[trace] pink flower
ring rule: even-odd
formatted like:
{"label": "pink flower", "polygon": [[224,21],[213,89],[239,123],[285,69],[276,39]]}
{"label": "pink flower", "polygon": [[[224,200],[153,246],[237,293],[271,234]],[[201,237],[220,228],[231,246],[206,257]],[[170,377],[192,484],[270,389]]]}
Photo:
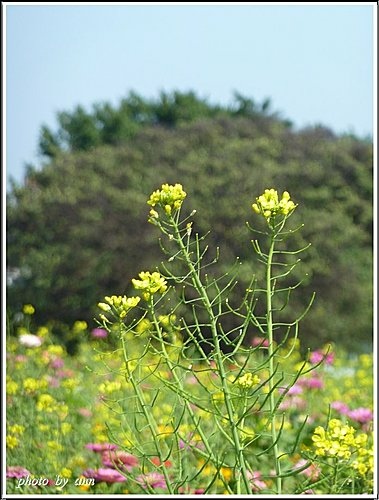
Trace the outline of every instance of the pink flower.
{"label": "pink flower", "polygon": [[114,483],[125,482],[126,478],[122,474],[116,470],[111,468],[100,468],[96,470],[90,469],[83,472],[83,475],[88,478],[92,478],[99,482]]}
{"label": "pink flower", "polygon": [[262,337],[254,337],[251,342],[251,345],[254,347],[268,348],[269,344],[269,340]]}
{"label": "pink flower", "polygon": [[123,451],[113,450],[109,450],[102,453],[102,462],[104,466],[114,468],[116,467],[120,469],[124,466],[126,470],[131,471],[133,467],[137,466],[139,462],[136,457],[130,454]]}
{"label": "pink flower", "polygon": [[340,401],[335,401],[331,403],[331,408],[335,409],[337,411],[342,414],[347,415],[349,411],[350,411],[348,406],[344,403]]}
{"label": "pink flower", "polygon": [[310,355],[309,361],[313,364],[317,364],[323,361],[327,364],[329,365],[333,363],[334,361],[334,353],[330,353],[326,354],[319,350],[315,351],[313,351]]}
{"label": "pink flower", "polygon": [[163,465],[166,468],[172,467],[173,464],[172,463],[170,460],[167,460],[162,463],[159,458],[160,457],[154,457],[150,459],[152,460],[151,461],[154,465],[159,466]]}
{"label": "pink flower", "polygon": [[267,487],[266,483],[260,479],[262,474],[258,471],[253,472],[247,471],[247,476],[248,478],[251,482],[252,488],[254,492],[258,492],[258,491]]}
{"label": "pink flower", "polygon": [[85,447],[97,453],[101,453],[105,451],[108,451],[117,449],[118,447],[117,445],[109,443],[88,443]]}
{"label": "pink flower", "polygon": [[[294,384],[288,391],[286,394],[289,395],[298,395],[302,393],[303,392],[303,388],[298,384]],[[281,394],[285,392],[285,388],[279,388],[279,391]]]}
{"label": "pink flower", "polygon": [[21,466],[10,466],[6,468],[6,477],[9,478],[15,478],[17,479],[25,477],[32,474],[28,471],[28,470]]}
{"label": "pink flower", "polygon": [[78,411],[78,413],[82,416],[86,418],[88,418],[92,417],[92,411],[90,409],[86,408],[79,408]]}
{"label": "pink flower", "polygon": [[56,376],[60,378],[67,378],[74,377],[75,375],[74,371],[67,369],[69,370],[57,370],[55,373]]}
{"label": "pink flower", "polygon": [[105,329],[101,328],[96,328],[91,331],[91,336],[94,338],[103,338],[107,337],[108,333]]}
{"label": "pink flower", "polygon": [[179,487],[178,491],[180,494],[187,495],[187,494],[192,495],[192,494],[196,495],[200,495],[204,494],[205,490],[204,488],[198,488],[193,490],[188,487],[189,486],[185,487],[187,488]]}
{"label": "pink flower", "polygon": [[367,423],[372,421],[373,419],[373,414],[371,410],[368,408],[361,407],[348,411],[347,416],[351,419],[363,424],[363,423]]}
{"label": "pink flower", "polygon": [[307,402],[302,398],[298,396],[293,396],[291,397],[283,400],[280,405],[279,408],[282,410],[292,409],[295,408],[298,410],[302,410],[306,408],[307,404]]}
{"label": "pink flower", "polygon": [[165,479],[162,473],[152,472],[143,475],[137,476],[136,480],[145,490],[149,486],[152,488],[160,488],[167,489],[167,487]]}
{"label": "pink flower", "polygon": [[56,357],[51,361],[50,366],[55,369],[58,369],[63,367],[64,365],[64,360],[62,358]]}
{"label": "pink flower", "polygon": [[[307,468],[299,472],[305,475],[309,478],[314,481],[318,478],[320,474],[320,470],[318,466],[314,464],[310,464]],[[294,465],[295,469],[301,468],[302,467],[306,465],[307,461],[305,459],[301,459]]]}
{"label": "pink flower", "polygon": [[28,359],[28,357],[24,355],[20,354],[15,356],[15,361],[18,362],[22,363],[27,361]]}
{"label": "pink flower", "polygon": [[48,376],[48,383],[50,387],[54,387],[55,388],[60,386],[60,380],[58,378],[54,377],[52,377]]}
{"label": "pink flower", "polygon": [[324,384],[322,380],[316,376],[309,378],[304,378],[299,381],[300,384],[310,389],[319,389],[323,388]]}

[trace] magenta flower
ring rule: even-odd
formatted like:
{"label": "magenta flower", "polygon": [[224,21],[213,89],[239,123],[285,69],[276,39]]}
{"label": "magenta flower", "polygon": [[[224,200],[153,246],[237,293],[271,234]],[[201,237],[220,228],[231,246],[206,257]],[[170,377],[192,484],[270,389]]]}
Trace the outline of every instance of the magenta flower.
{"label": "magenta flower", "polygon": [[101,453],[105,451],[108,451],[117,449],[119,447],[115,444],[107,443],[88,443],[85,447],[97,453]]}
{"label": "magenta flower", "polygon": [[350,411],[348,406],[344,403],[340,401],[335,401],[331,403],[331,408],[335,409],[335,410],[344,415],[347,415],[349,412]]}
{"label": "magenta flower", "polygon": [[117,483],[126,481],[126,479],[121,473],[114,469],[110,468],[100,468],[96,470],[90,469],[83,471],[83,475],[88,478],[93,478],[96,482]]}
{"label": "magenta flower", "polygon": [[320,389],[324,387],[324,384],[322,380],[316,376],[313,377],[301,379],[299,382],[301,385],[306,387],[310,389]]}
{"label": "magenta flower", "polygon": [[152,489],[159,488],[167,489],[167,486],[163,474],[155,472],[151,472],[143,475],[138,476],[136,479],[139,484],[145,489],[147,489],[149,485]]}
{"label": "magenta flower", "polygon": [[362,424],[370,422],[373,420],[373,415],[372,411],[368,408],[361,407],[348,411],[347,416],[351,419]]}
{"label": "magenta flower", "polygon": [[268,348],[269,344],[269,340],[262,337],[254,337],[251,342],[251,345],[254,347]]}
{"label": "magenta flower", "polygon": [[[288,390],[287,395],[298,395],[302,393],[303,392],[303,388],[298,384],[295,384]],[[279,388],[279,391],[281,394],[285,392],[285,388]]]}
{"label": "magenta flower", "polygon": [[137,458],[130,454],[123,451],[112,450],[102,452],[102,462],[104,466],[112,468],[116,467],[120,469],[124,467],[126,470],[131,471],[133,467],[137,466],[139,462]]}
{"label": "magenta flower", "polygon": [[62,358],[56,357],[51,361],[50,366],[55,369],[59,369],[63,367],[64,365],[64,360]]}
{"label": "magenta flower", "polygon": [[333,363],[334,361],[334,353],[330,353],[326,354],[319,350],[315,351],[313,351],[310,355],[309,361],[313,364],[317,364],[323,361],[327,364],[329,365]]}
{"label": "magenta flower", "polygon": [[15,478],[17,479],[25,477],[32,474],[28,471],[28,470],[21,466],[10,466],[6,468],[6,477],[9,478]]}
{"label": "magenta flower", "polygon": [[105,329],[101,328],[96,328],[91,331],[91,336],[94,338],[104,338],[108,336],[108,332]]}

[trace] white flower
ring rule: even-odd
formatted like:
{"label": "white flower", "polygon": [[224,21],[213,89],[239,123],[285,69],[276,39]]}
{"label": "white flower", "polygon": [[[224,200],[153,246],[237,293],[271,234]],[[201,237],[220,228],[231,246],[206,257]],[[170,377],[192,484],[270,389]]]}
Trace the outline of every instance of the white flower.
{"label": "white flower", "polygon": [[19,336],[19,343],[27,347],[38,347],[42,345],[42,339],[39,337],[35,335],[31,334],[23,334]]}

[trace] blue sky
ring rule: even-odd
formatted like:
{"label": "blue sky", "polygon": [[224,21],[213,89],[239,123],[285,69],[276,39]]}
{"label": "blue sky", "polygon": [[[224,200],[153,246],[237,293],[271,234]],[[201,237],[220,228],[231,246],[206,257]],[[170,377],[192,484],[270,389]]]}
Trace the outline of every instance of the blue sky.
{"label": "blue sky", "polygon": [[268,97],[272,100],[273,108],[299,127],[318,123],[331,127],[337,133],[351,132],[362,137],[373,134],[373,19],[377,7],[374,3],[360,4],[276,5],[240,4],[186,5],[182,4],[158,5],[105,4],[65,5],[57,3],[52,5],[40,4],[19,5],[5,3],[6,34],[6,176],[22,182],[25,163],[40,164],[37,148],[40,127],[45,124],[55,129],[57,111],[71,111],[78,103],[91,110],[93,103],[108,101],[116,105],[131,89],[145,97],[157,97],[161,90],[193,90],[213,103],[230,104],[234,90],[259,102]]}

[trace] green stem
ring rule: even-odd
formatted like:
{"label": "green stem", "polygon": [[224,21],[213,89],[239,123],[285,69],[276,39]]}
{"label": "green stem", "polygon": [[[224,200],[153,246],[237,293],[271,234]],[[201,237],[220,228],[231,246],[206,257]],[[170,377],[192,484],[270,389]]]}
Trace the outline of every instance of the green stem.
{"label": "green stem", "polygon": [[[153,439],[157,454],[159,458],[161,463],[163,462],[163,456],[157,436],[158,434],[158,428],[152,413],[147,410],[148,403],[146,401],[138,383],[135,380],[133,374],[128,367],[128,359],[127,352],[125,344],[125,339],[122,337],[123,354],[129,381],[131,382],[134,391],[137,397],[142,410],[144,416],[147,422]],[[171,485],[171,480],[167,472],[166,467],[162,467],[162,471],[164,476],[168,491],[172,495],[174,492]]]}
{"label": "green stem", "polygon": [[[171,360],[169,356],[162,336],[162,332],[157,318],[155,312],[153,297],[151,297],[148,305],[153,321],[156,330],[161,344],[163,355],[173,376],[176,383],[179,388],[181,393],[185,393],[182,381],[178,375],[176,370],[177,366]],[[196,422],[196,417],[194,412],[188,400],[185,400],[185,405],[190,417],[196,428],[198,432],[213,463],[217,464],[218,466],[218,462],[209,444],[206,436],[200,425],[200,422]]]}
{"label": "green stem", "polygon": [[215,349],[215,359],[223,390],[228,418],[231,428],[233,439],[235,446],[238,470],[236,474],[237,484],[237,490],[240,491],[241,486],[240,481],[241,473],[245,488],[247,493],[252,493],[251,485],[247,473],[247,468],[244,456],[243,449],[238,432],[238,428],[236,422],[236,417],[231,398],[221,350],[218,336],[217,321],[213,311],[211,303],[205,288],[188,252],[187,248],[184,244],[176,221],[171,217],[171,224],[175,231],[175,239],[179,246],[185,261],[189,269],[194,287],[199,293],[207,312],[210,322],[212,337]]}
{"label": "green stem", "polygon": [[281,470],[279,459],[279,453],[277,441],[275,405],[275,399],[274,392],[275,388],[274,379],[274,356],[275,358],[274,348],[272,306],[272,299],[271,276],[272,260],[274,252],[275,240],[276,233],[272,233],[271,240],[268,256],[266,274],[266,305],[267,331],[269,343],[268,349],[269,361],[269,390],[270,396],[269,400],[271,419],[271,437],[274,444],[273,446],[274,458],[275,462],[277,494],[281,494],[282,487]]}

